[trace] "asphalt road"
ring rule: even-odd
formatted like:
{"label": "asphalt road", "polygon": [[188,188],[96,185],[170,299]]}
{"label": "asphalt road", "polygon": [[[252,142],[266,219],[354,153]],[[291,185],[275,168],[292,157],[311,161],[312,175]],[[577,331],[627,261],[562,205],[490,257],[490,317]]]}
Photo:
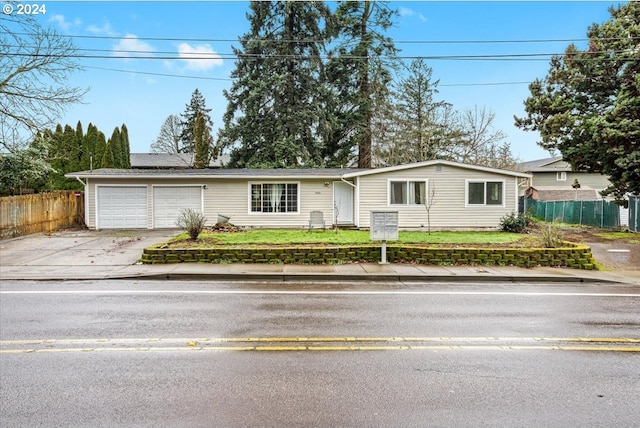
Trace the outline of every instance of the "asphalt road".
{"label": "asphalt road", "polygon": [[200,282],[3,282],[0,289],[0,426],[220,426],[311,427],[364,426],[399,427],[424,426],[528,426],[567,427],[636,426],[640,418],[640,289],[619,285],[392,284],[215,284]]}

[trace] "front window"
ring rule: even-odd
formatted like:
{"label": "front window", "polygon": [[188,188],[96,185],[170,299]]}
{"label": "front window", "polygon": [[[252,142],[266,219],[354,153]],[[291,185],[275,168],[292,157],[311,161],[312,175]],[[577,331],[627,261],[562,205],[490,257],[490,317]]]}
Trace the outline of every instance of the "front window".
{"label": "front window", "polygon": [[389,181],[389,205],[420,205],[425,203],[426,199],[426,181]]}
{"label": "front window", "polygon": [[298,212],[298,183],[261,183],[259,184],[251,184],[251,212],[274,213],[283,213]]}
{"label": "front window", "polygon": [[476,181],[472,182],[468,182],[468,192],[467,201],[468,205],[503,205],[504,203],[503,192],[504,182],[500,181]]}

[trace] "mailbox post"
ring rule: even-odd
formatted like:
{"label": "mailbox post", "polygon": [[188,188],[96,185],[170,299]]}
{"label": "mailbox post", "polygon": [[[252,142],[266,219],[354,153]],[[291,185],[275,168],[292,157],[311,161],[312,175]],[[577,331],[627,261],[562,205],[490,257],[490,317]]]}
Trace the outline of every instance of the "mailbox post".
{"label": "mailbox post", "polygon": [[382,241],[381,256],[381,263],[386,265],[386,240],[398,240],[398,211],[370,211],[370,240],[378,240]]}

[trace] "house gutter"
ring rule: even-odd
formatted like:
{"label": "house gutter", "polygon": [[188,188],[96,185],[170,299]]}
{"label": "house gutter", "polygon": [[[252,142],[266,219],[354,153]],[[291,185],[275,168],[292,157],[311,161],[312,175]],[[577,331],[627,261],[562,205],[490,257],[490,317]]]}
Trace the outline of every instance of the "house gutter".
{"label": "house gutter", "polygon": [[354,188],[356,188],[358,187],[354,184],[346,180],[342,177],[340,177],[340,180],[345,183],[349,185]]}

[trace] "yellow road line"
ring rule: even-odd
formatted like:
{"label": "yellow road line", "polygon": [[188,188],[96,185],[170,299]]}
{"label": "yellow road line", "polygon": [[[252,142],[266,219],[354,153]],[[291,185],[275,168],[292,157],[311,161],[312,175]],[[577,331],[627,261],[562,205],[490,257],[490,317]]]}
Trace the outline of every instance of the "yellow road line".
{"label": "yellow road line", "polygon": [[438,343],[447,342],[547,342],[611,343],[640,343],[640,338],[606,337],[597,337],[593,338],[585,337],[453,337],[442,336],[444,337],[276,337],[218,338],[103,338],[93,339],[89,338],[83,339],[32,339],[0,340],[0,346],[23,345],[62,345],[85,344],[112,344],[143,343],[166,344],[170,343],[201,344],[234,343],[339,343],[345,342],[350,343],[360,343],[364,342],[375,343],[401,342],[405,343],[414,342],[434,342]]}
{"label": "yellow road line", "polygon": [[0,350],[0,354],[25,354],[29,353],[38,354],[63,353],[119,352],[202,352],[209,351],[218,352],[241,351],[279,352],[328,351],[441,351],[445,350],[464,351],[577,351],[604,352],[640,352],[640,347],[579,345],[571,346],[565,346],[533,345],[529,346],[509,345],[422,345],[408,346],[404,345],[394,346],[353,346],[325,345],[323,346],[231,346],[201,347],[125,347],[103,348],[57,348],[35,349],[8,349]]}

